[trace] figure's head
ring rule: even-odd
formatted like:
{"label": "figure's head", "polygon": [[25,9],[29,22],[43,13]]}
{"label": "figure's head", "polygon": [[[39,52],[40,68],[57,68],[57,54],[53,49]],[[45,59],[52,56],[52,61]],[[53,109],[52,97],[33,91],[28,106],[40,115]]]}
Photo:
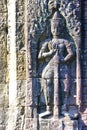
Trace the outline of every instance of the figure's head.
{"label": "figure's head", "polygon": [[53,16],[51,22],[51,32],[53,36],[59,36],[61,33],[63,27],[62,20],[62,19],[59,12],[57,11],[56,11]]}

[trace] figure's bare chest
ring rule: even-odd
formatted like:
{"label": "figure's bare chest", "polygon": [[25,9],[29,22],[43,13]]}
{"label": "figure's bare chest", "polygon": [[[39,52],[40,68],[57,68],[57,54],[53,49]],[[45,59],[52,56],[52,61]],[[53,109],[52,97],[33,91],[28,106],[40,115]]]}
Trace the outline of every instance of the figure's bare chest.
{"label": "figure's bare chest", "polygon": [[55,49],[59,49],[57,50],[63,51],[65,47],[64,41],[62,40],[52,40],[52,41],[48,43],[48,49],[50,50]]}

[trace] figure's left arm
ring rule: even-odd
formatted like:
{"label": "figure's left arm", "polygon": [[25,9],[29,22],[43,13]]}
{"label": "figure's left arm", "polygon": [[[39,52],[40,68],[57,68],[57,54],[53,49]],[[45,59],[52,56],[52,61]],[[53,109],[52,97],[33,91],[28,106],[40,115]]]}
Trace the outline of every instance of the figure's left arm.
{"label": "figure's left arm", "polygon": [[64,59],[65,62],[69,61],[73,56],[74,54],[72,50],[71,45],[68,41],[65,41],[65,45],[67,52],[68,53]]}

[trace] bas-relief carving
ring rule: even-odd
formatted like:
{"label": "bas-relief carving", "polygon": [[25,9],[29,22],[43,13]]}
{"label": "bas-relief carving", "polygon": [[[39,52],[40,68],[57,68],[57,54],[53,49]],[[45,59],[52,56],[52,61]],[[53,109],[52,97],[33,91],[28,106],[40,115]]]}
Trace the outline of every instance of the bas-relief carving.
{"label": "bas-relief carving", "polygon": [[[73,85],[71,81],[72,80],[70,75],[72,75],[70,69],[70,67],[73,56],[72,44],[70,43],[70,39],[67,38],[69,37],[62,37],[62,33],[66,32],[67,34],[66,29],[63,29],[62,31],[62,26],[58,24],[56,19],[55,25],[56,29],[58,28],[58,29],[56,33],[59,33],[57,38],[54,37],[54,33],[52,31],[52,23],[51,21],[51,32],[53,36],[52,36],[53,38],[50,37],[50,39],[46,39],[46,36],[42,36],[40,40],[45,38],[45,42],[41,43],[42,44],[38,43],[42,46],[38,51],[38,61],[37,65],[39,66],[40,62],[42,64],[43,68],[41,68],[41,77],[38,76],[38,78],[42,78],[41,79],[40,85],[36,85],[39,87],[37,88],[41,87],[41,91],[43,94],[40,93],[38,99],[40,105],[40,100],[44,100],[43,97],[45,96],[46,109],[42,109],[45,107],[43,105],[41,106],[40,107],[37,103],[37,107],[39,106],[39,116],[46,119],[52,117],[57,117],[61,115],[61,114],[66,116],[67,115],[69,114],[68,107],[68,100],[70,96],[70,94],[69,92],[75,84]],[[68,28],[71,39],[74,39],[73,34],[78,36],[79,36],[78,32],[77,35],[74,31],[74,34],[73,31],[75,27],[77,24],[75,23],[73,23],[73,30],[71,25],[69,26],[72,22],[68,22],[69,19],[78,23],[78,22],[76,18],[76,22],[73,18],[72,20],[73,16],[68,16],[67,18],[66,14],[68,15],[69,13],[64,14],[65,10],[67,10],[68,4],[72,1],[66,0],[64,4],[64,0],[62,0],[59,2],[61,6],[57,6],[57,2],[54,2],[54,0],[50,0],[48,1],[53,1],[53,5],[51,7],[51,11],[53,7],[55,9],[51,12],[51,16],[49,12],[48,14],[50,15],[48,17],[51,18],[49,17],[53,18],[52,15],[54,16],[55,13],[53,12],[60,10],[61,13],[64,17],[67,23]],[[66,61],[64,60],[68,54],[69,54],[72,53],[72,56],[69,57],[68,61]],[[37,39],[38,39],[32,32],[33,38],[31,38],[34,42],[34,38]],[[49,26],[50,26],[50,23],[48,26],[47,24],[48,33],[49,35],[50,30]],[[39,34],[45,33],[45,32],[40,30]],[[43,28],[42,29],[45,28],[46,24],[46,22],[44,22],[45,23]],[[38,16],[42,15],[41,16],[45,13],[40,12],[42,13]],[[42,25],[43,25],[43,21],[39,23]],[[40,27],[35,26],[37,30]],[[68,48],[70,48],[70,52],[68,52]],[[61,18],[59,18],[58,21],[60,21]],[[44,21],[48,20],[48,24],[49,22],[49,20],[47,19]],[[35,69],[35,67],[31,67],[34,69]],[[52,4],[52,2],[48,3],[51,4]],[[78,24],[78,28],[80,25]],[[67,53],[65,56],[65,52]],[[57,95],[55,94],[53,93],[57,93]],[[49,95],[51,95],[51,99],[50,97]],[[45,19],[43,18],[45,17],[40,17],[42,18]],[[73,68],[76,67],[75,65]],[[70,12],[72,10],[71,8]],[[35,15],[33,16],[32,14],[33,18]],[[36,34],[35,31],[34,34]],[[36,40],[35,43],[37,43]],[[48,93],[48,94],[46,93],[47,91]],[[44,96],[41,95],[45,94],[44,95]],[[51,103],[48,102],[52,101],[51,102]],[[30,4],[29,7],[30,9]],[[34,24],[35,25],[36,21]],[[36,54],[35,52],[34,55]],[[77,8],[76,6],[75,8]],[[38,23],[40,22],[36,22]],[[31,27],[30,25],[29,27]],[[33,28],[32,30],[34,30]],[[30,86],[32,86],[31,84]],[[61,98],[62,96],[62,100]],[[70,6],[69,7],[70,9]],[[68,20],[67,19],[68,17]],[[77,32],[77,29],[76,30]],[[62,57],[64,58],[61,58]],[[33,58],[32,59],[33,61]],[[39,67],[38,68],[39,70]],[[75,80],[75,77],[74,78]],[[75,106],[75,103],[74,104]]]}
{"label": "bas-relief carving", "polygon": [[[51,22],[51,27],[52,39],[47,40],[43,43],[39,53],[38,55],[38,59],[42,61],[41,62],[45,61],[46,62],[45,66],[42,71],[41,78],[41,88],[44,94],[46,105],[46,111],[40,114],[40,117],[45,117],[51,115],[55,116],[53,117],[57,117],[61,114],[60,113],[64,115],[68,112],[68,101],[69,91],[72,84],[69,82],[71,82],[70,75],[69,63],[72,59],[74,55],[74,52],[73,52],[71,43],[67,40],[62,37],[61,35],[63,32],[63,22],[60,14],[59,11],[55,11],[55,12],[53,15]],[[62,95],[63,95],[63,100],[61,100]],[[61,94],[61,88],[63,93]],[[60,106],[62,106],[61,108],[60,110]]]}
{"label": "bas-relief carving", "polygon": [[[80,99],[81,93],[81,75],[80,70],[81,72],[80,61],[80,53],[78,48],[80,48],[80,27],[81,25],[79,19],[79,15],[77,15],[78,12],[80,8],[79,3],[78,1],[73,1],[75,2],[69,1],[71,2],[67,1],[63,5],[64,1],[54,1],[50,0],[48,4],[50,9],[54,8],[54,11],[50,12],[52,13],[50,16],[54,15],[53,16],[51,22],[51,32],[53,36],[53,38],[52,39],[48,39],[43,42],[42,47],[41,47],[38,55],[38,59],[42,62],[44,61],[45,66],[44,67],[42,71],[41,78],[41,88],[44,94],[46,105],[46,110],[40,114],[40,117],[44,118],[50,115],[52,115],[55,117],[57,117],[62,114],[62,115],[66,115],[67,113],[70,117],[71,116],[73,115],[74,119],[78,117],[78,113],[76,109],[75,111],[76,111],[74,115],[69,113],[68,108],[68,104],[69,92],[73,85],[72,84],[71,78],[70,63],[68,62],[71,62],[74,56],[74,51],[73,53],[72,45],[69,40],[70,39],[66,40],[68,38],[62,37],[63,29],[63,22],[62,18],[59,13],[58,8],[64,17],[67,23],[67,28],[69,29],[69,33],[74,41],[74,46],[76,46],[76,55],[77,57],[76,64],[75,68],[78,68],[75,73],[79,70],[80,71],[76,74],[77,80],[77,86],[76,99],[77,105],[81,106],[81,97]],[[66,10],[63,6],[64,5],[66,6]],[[80,78],[80,79],[78,78],[79,76]],[[63,97],[63,98],[60,97],[64,96]],[[74,105],[76,105],[75,102]],[[58,4],[61,3],[60,5]],[[79,85],[80,83],[80,87]],[[62,88],[62,92],[61,90]],[[79,88],[79,92],[78,90]]]}
{"label": "bas-relief carving", "polygon": [[[77,81],[76,86],[77,90],[76,93],[77,97],[76,98],[76,102],[79,108],[81,108],[81,103],[82,105],[81,99],[82,101],[81,88],[82,90],[81,85],[82,87],[81,78],[81,60],[80,62],[81,58],[80,56],[81,50],[81,0],[57,0],[53,1],[55,0],[50,0],[49,3],[49,9],[53,10],[51,9],[55,7],[58,9],[58,7],[60,11],[66,20],[67,26],[70,34],[74,40],[76,48],[76,75]],[[59,6],[55,6],[55,3],[59,4]]]}

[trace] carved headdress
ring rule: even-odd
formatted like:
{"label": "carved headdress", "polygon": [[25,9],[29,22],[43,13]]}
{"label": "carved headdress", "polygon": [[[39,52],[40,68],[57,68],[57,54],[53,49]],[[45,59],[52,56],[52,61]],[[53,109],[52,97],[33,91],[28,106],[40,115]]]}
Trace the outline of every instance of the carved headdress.
{"label": "carved headdress", "polygon": [[64,31],[65,26],[65,22],[63,16],[59,13],[61,12],[57,11],[53,14],[53,16],[51,20],[51,32],[53,32],[54,27],[58,28],[59,32],[58,36],[59,35],[62,36]]}
{"label": "carved headdress", "polygon": [[55,20],[60,20],[61,18],[59,11],[57,11],[53,14],[52,21]]}
{"label": "carved headdress", "polygon": [[57,11],[53,14],[53,16],[51,20],[51,27],[56,26],[57,28],[57,25],[60,29],[60,34],[63,29],[65,25],[65,23],[63,17],[60,13],[61,12]]}
{"label": "carved headdress", "polygon": [[56,11],[53,15],[52,19],[51,20],[52,24],[53,23],[59,22],[58,23],[62,21],[61,15],[60,15],[59,11]]}

